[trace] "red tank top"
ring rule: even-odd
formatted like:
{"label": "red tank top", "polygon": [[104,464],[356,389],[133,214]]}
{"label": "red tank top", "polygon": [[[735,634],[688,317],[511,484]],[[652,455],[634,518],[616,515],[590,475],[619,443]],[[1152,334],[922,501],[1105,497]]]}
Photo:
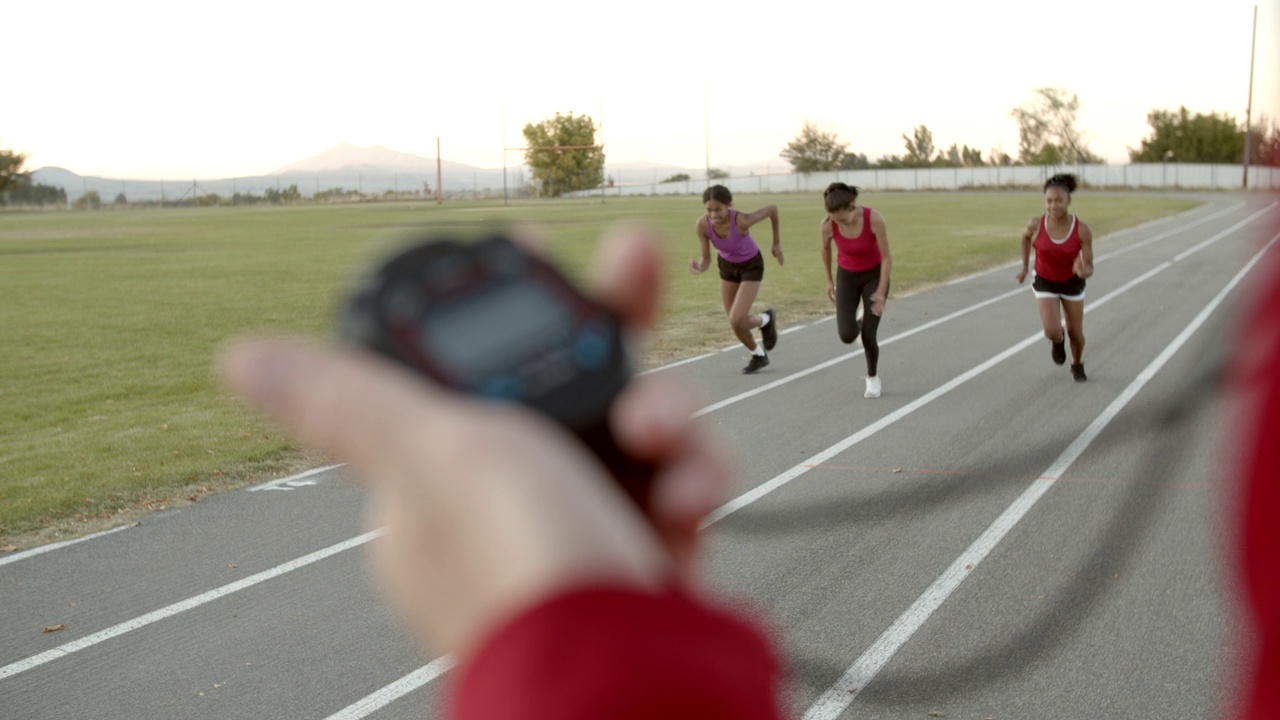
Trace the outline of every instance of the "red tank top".
{"label": "red tank top", "polygon": [[1081,242],[1078,227],[1078,218],[1073,216],[1070,230],[1066,239],[1060,242],[1053,239],[1048,234],[1045,216],[1041,217],[1039,232],[1032,244],[1036,251],[1034,269],[1035,275],[1054,282],[1068,282],[1074,277],[1073,264],[1081,249]]}
{"label": "red tank top", "polygon": [[838,250],[837,261],[839,267],[852,272],[859,272],[873,269],[881,263],[882,258],[876,237],[871,227],[871,208],[863,206],[863,227],[861,232],[856,238],[847,238],[840,233],[839,224],[833,221],[831,222],[833,238]]}

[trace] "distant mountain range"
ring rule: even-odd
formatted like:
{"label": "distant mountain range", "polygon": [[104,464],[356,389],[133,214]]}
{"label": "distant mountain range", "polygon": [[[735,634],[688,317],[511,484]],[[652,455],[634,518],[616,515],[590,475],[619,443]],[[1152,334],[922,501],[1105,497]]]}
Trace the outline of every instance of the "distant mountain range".
{"label": "distant mountain range", "polygon": [[[64,168],[48,166],[34,170],[34,182],[62,188],[73,201],[87,192],[96,191],[104,203],[111,203],[121,193],[129,202],[171,201],[214,193],[227,198],[237,193],[261,196],[268,189],[283,189],[295,184],[303,196],[340,189],[378,195],[391,191],[420,191],[429,186],[433,194],[436,184],[436,159],[393,150],[382,146],[362,147],[343,142],[316,155],[284,166],[266,175],[247,177],[186,180],[125,180],[94,176],[83,176]],[[483,168],[441,159],[442,188],[445,193],[502,192],[504,181],[503,168]],[[620,184],[652,183],[682,172],[698,176],[698,171],[667,164],[634,162],[610,163],[606,161],[606,174]],[[527,182],[529,169],[521,164],[506,168],[505,182],[511,191]],[[765,171],[766,162],[748,166],[733,166],[734,175]],[[786,170],[785,161],[778,159],[769,166],[775,171]]]}

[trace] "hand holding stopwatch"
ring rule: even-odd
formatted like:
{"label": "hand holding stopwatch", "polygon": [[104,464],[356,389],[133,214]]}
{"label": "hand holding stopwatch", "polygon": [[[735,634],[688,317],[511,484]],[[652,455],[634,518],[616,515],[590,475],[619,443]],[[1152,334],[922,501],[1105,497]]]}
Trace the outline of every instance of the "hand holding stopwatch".
{"label": "hand holding stopwatch", "polygon": [[596,453],[631,498],[645,510],[654,467],[631,459],[619,449],[607,425],[610,404],[632,376],[618,319],[611,311],[585,296],[549,263],[527,252],[500,234],[469,243],[443,239],[416,244],[389,258],[362,282],[346,305],[339,327],[342,338],[396,360],[444,386],[487,399],[522,403],[540,411],[568,429]]}

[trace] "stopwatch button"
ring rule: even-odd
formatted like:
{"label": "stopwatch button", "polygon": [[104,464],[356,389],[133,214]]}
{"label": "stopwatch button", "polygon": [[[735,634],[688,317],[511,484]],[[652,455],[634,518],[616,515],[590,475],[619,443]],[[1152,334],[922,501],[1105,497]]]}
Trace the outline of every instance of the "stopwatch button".
{"label": "stopwatch button", "polygon": [[580,367],[590,370],[598,370],[604,366],[608,358],[611,333],[606,327],[597,325],[584,328],[579,334],[574,344],[574,361]]}

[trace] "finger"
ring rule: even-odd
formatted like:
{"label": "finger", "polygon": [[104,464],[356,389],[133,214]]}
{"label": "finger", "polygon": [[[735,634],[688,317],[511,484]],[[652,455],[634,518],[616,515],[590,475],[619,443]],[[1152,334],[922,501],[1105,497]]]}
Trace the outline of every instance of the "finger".
{"label": "finger", "polygon": [[661,292],[661,260],[656,230],[643,225],[633,224],[618,227],[605,237],[597,254],[596,297],[615,312],[630,329],[646,331],[652,327],[657,314]]}
{"label": "finger", "polygon": [[475,412],[471,407],[419,377],[375,355],[351,348],[329,347],[294,340],[268,339],[237,342],[222,353],[221,370],[230,387],[248,402],[283,425],[288,432],[306,444],[369,467],[381,466],[387,457],[401,451],[414,454],[432,444],[454,445],[453,430],[459,417]]}
{"label": "finger", "polygon": [[663,373],[637,377],[628,384],[615,400],[610,412],[610,426],[621,449],[635,458],[661,463],[680,453],[690,440],[694,423],[693,415],[702,404],[702,394],[688,379],[676,373]]}
{"label": "finger", "polygon": [[732,476],[731,463],[720,445],[706,439],[691,446],[689,451],[678,461],[669,466],[657,477],[651,502],[655,528],[661,542],[671,557],[677,577],[688,586],[694,586],[700,574],[696,572],[699,528],[703,519],[722,504]]}
{"label": "finger", "polygon": [[699,521],[721,503],[730,479],[729,463],[726,454],[702,423],[693,416],[700,403],[700,395],[687,379],[674,373],[638,377],[616,401],[611,416],[611,425],[620,447],[634,457],[649,461],[659,468],[650,491],[649,513],[654,529],[686,578],[690,576]]}
{"label": "finger", "polygon": [[542,228],[528,222],[517,222],[509,228],[508,235],[512,242],[529,252],[543,258],[547,257],[548,238]]}

